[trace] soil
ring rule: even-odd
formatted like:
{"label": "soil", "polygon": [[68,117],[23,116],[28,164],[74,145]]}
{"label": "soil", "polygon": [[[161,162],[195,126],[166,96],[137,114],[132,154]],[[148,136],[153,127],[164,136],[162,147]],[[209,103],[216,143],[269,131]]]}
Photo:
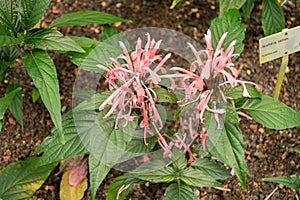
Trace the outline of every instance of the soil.
{"label": "soil", "polygon": [[[194,189],[200,199],[245,199],[250,200],[263,199],[277,187],[279,188],[270,199],[296,199],[295,192],[281,185],[262,182],[262,177],[268,177],[300,174],[300,155],[292,152],[291,148],[300,147],[299,133],[300,127],[278,131],[267,129],[250,120],[242,119],[240,127],[244,135],[246,158],[249,169],[249,174],[247,178],[247,191],[243,191],[237,179],[233,178],[223,182],[231,192],[222,191],[212,188]],[[52,0],[51,4],[42,23],[43,27],[48,24],[54,19],[66,13],[77,11],[96,10],[116,15],[124,18],[131,19],[134,23],[117,23],[113,25],[120,31],[143,27],[160,27],[172,29],[183,33],[193,38],[203,45],[203,37],[209,26],[210,20],[218,15],[218,1],[211,1],[187,0],[181,1],[175,9],[170,10],[171,1],[131,0]],[[5,79],[0,82],[0,93],[2,97],[5,93],[5,89],[8,84],[20,82],[23,87],[23,101],[24,127],[20,126],[14,119],[9,111],[6,112],[0,137],[0,160],[0,169],[17,160],[23,160],[31,156],[34,150],[50,132],[53,125],[48,112],[40,101],[33,103],[31,99],[33,84],[23,67],[18,67],[9,72]],[[235,63],[240,72],[240,79],[256,82],[264,94],[272,95],[281,62],[279,59],[260,65],[259,60],[258,40],[264,36],[261,24],[261,2],[257,1],[250,19],[246,22],[247,30],[245,41],[245,49]],[[289,67],[281,91],[279,99],[299,112],[300,108],[300,52],[289,55]],[[72,98],[71,94],[77,68],[70,61],[65,55],[52,55],[57,69],[60,86],[62,113],[66,112],[72,108]],[[163,199],[163,194],[167,184],[152,184],[135,186],[134,190],[129,194],[127,199],[147,199],[151,200],[158,199]],[[50,176],[45,183],[34,195],[31,199],[58,199],[60,176],[53,175],[59,170],[57,169]],[[300,25],[300,0],[288,1],[283,7],[285,14],[287,28],[295,27]],[[59,29],[66,35],[86,36],[97,39],[103,27],[99,25],[84,26]],[[96,199],[100,200],[104,199],[110,182],[121,172],[112,170],[98,190]],[[90,189],[85,194],[84,199],[90,199]]]}

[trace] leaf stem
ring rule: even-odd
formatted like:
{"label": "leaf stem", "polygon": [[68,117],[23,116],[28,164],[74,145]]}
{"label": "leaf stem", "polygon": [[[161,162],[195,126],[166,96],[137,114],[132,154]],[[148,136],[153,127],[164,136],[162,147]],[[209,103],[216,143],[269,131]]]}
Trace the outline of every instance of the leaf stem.
{"label": "leaf stem", "polygon": [[278,100],[280,92],[280,91],[282,84],[285,74],[288,64],[289,59],[287,54],[282,57],[282,61],[278,76],[277,82],[274,90],[274,94],[273,95],[274,99]]}

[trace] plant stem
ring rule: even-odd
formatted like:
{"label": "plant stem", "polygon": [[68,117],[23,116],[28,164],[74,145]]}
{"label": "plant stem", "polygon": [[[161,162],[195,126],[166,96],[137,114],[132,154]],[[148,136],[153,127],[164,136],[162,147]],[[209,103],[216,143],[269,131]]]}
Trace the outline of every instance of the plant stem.
{"label": "plant stem", "polygon": [[286,69],[287,68],[289,59],[287,54],[282,57],[282,61],[278,76],[277,82],[274,90],[274,94],[273,95],[274,99],[278,100],[279,96],[282,83],[285,75]]}

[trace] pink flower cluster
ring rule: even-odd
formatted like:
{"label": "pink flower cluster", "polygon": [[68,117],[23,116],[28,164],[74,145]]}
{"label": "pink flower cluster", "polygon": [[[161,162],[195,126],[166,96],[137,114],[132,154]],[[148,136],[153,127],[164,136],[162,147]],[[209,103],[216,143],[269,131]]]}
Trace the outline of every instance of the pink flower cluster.
{"label": "pink flower cluster", "polygon": [[[136,117],[132,115],[132,109],[139,109],[141,116],[139,127],[144,129],[144,141],[147,145],[146,139],[147,133],[151,135],[157,134],[158,142],[164,151],[164,157],[169,156],[173,146],[186,150],[190,156],[189,162],[193,160],[194,156],[187,141],[194,140],[200,134],[203,146],[205,152],[205,142],[207,135],[204,120],[204,111],[212,112],[220,130],[222,128],[219,120],[219,116],[227,111],[223,108],[216,107],[220,101],[226,102],[227,98],[222,91],[221,86],[228,86],[233,87],[240,83],[243,88],[243,96],[250,97],[245,85],[246,83],[255,85],[254,83],[237,80],[238,72],[232,62],[232,57],[237,56],[234,52],[234,48],[236,41],[234,41],[224,50],[222,45],[228,33],[223,34],[214,51],[212,45],[212,37],[209,29],[205,37],[207,47],[203,50],[198,51],[190,44],[188,44],[195,56],[195,61],[191,63],[189,70],[177,66],[170,69],[177,72],[173,74],[166,74],[166,70],[163,65],[170,58],[171,54],[167,54],[163,59],[161,55],[156,55],[160,45],[161,41],[156,41],[147,34],[148,40],[144,48],[141,47],[141,38],[138,39],[135,50],[129,53],[124,44],[120,42],[123,53],[115,59],[111,59],[111,64],[107,67],[98,64],[99,68],[106,71],[106,80],[109,85],[109,89],[114,92],[100,105],[99,109],[103,110],[107,105],[111,105],[110,109],[104,117],[108,117],[116,111],[116,129],[120,119],[125,119],[125,126]],[[154,85],[158,85],[162,78],[168,78],[171,82],[170,88],[184,90],[185,94],[184,98],[180,100],[181,106],[193,103],[196,103],[197,115],[190,118],[199,119],[201,124],[201,134],[191,128],[193,123],[190,121],[189,134],[185,133],[180,134],[176,133],[172,141],[167,142],[161,134],[160,130],[163,126],[161,118],[155,105],[159,99],[153,89]],[[176,86],[175,81],[176,77],[180,79],[180,84]],[[154,131],[149,127],[153,127]]]}
{"label": "pink flower cluster", "polygon": [[157,95],[153,89],[153,86],[158,84],[161,80],[159,73],[167,73],[163,66],[172,54],[167,54],[163,59],[161,55],[156,55],[162,40],[156,41],[151,39],[149,34],[147,34],[148,41],[143,49],[141,45],[141,39],[138,38],[135,50],[130,53],[122,42],[119,42],[124,53],[115,59],[111,57],[111,62],[109,66],[97,65],[100,69],[107,71],[105,77],[109,85],[109,89],[114,92],[100,105],[99,110],[103,110],[107,105],[111,105],[110,110],[106,113],[105,117],[109,117],[113,112],[117,111],[115,126],[116,129],[120,119],[125,119],[126,123],[123,125],[126,126],[128,122],[134,120],[135,116],[132,115],[132,110],[137,109],[141,112],[141,119],[139,127],[144,129],[144,141],[146,145],[146,134],[154,135],[153,131],[150,129],[150,125],[154,126],[155,131],[163,141],[163,137],[160,135],[159,131],[163,126],[161,118],[155,105],[158,99]]}

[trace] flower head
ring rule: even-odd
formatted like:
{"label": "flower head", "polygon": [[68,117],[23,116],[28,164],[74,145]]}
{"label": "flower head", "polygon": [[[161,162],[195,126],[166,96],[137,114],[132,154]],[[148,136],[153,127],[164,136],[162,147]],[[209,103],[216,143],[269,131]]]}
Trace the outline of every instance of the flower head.
{"label": "flower head", "polygon": [[139,126],[144,129],[144,138],[146,138],[146,134],[148,133],[152,135],[154,134],[150,128],[150,124],[157,130],[161,129],[163,125],[161,118],[155,105],[158,99],[152,87],[161,81],[161,79],[157,72],[164,73],[167,71],[163,68],[164,63],[168,60],[171,54],[167,54],[164,58],[160,55],[156,54],[160,46],[161,40],[156,42],[153,38],[151,41],[150,34],[146,33],[148,40],[144,48],[142,48],[141,39],[138,38],[135,50],[131,52],[128,51],[125,45],[121,42],[119,42],[124,53],[116,58],[111,58],[111,63],[106,67],[102,65],[96,65],[101,69],[106,71],[105,77],[110,89],[114,92],[100,105],[99,110],[103,110],[107,105],[111,105],[111,107],[104,117],[108,117],[115,113],[116,113],[116,119],[115,128],[118,128],[118,121],[124,118],[126,122],[124,126],[135,118],[132,114],[132,109],[138,109],[141,114],[141,119]]}

